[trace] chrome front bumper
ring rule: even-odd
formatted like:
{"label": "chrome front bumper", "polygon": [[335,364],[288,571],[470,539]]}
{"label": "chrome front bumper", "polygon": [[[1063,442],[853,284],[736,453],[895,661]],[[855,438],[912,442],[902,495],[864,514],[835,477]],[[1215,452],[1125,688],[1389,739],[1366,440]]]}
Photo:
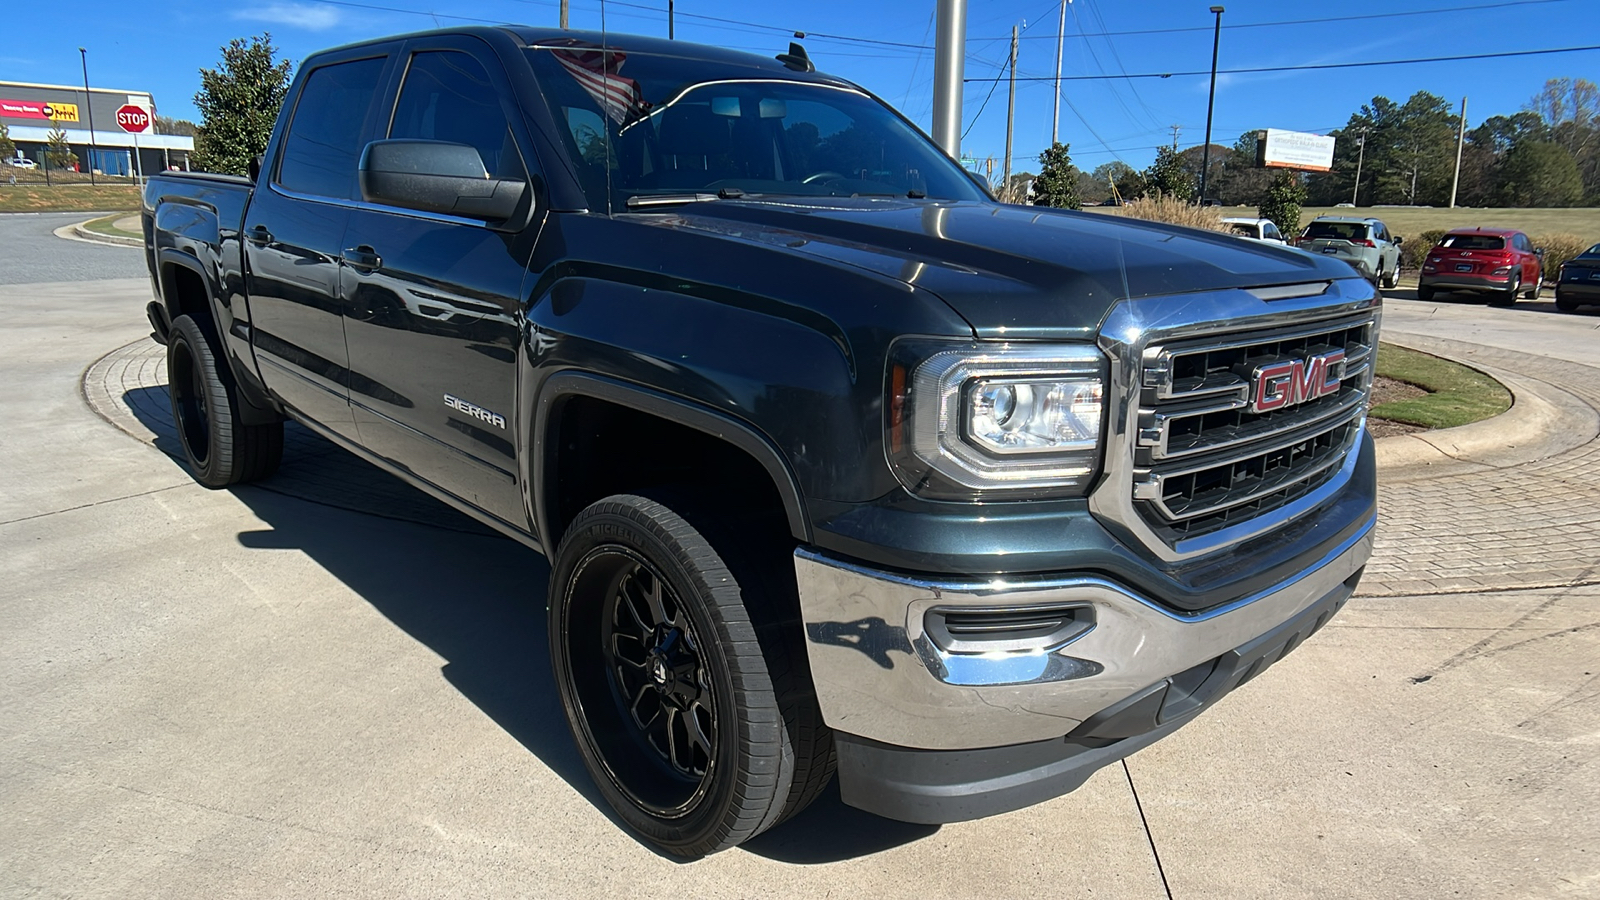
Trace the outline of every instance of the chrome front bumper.
{"label": "chrome front bumper", "polygon": [[[1373,520],[1298,576],[1271,589],[1196,615],[1181,615],[1114,583],[1090,576],[1041,580],[925,581],[863,568],[800,548],[795,561],[811,671],[825,722],[836,730],[898,747],[943,750],[987,748],[1062,737],[1091,717],[1164,679],[1216,658],[1274,629],[1324,598],[1362,568],[1372,553]],[[1062,645],[1041,651],[953,653],[940,649],[923,629],[929,609],[1043,606],[1068,603],[1092,605],[1095,625]]]}

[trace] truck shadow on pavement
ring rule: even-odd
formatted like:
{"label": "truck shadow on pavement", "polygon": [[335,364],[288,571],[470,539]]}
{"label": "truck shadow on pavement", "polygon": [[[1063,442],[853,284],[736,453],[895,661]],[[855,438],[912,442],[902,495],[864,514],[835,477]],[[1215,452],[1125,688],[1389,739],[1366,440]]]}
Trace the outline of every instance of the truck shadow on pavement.
{"label": "truck shadow on pavement", "polygon": [[[610,809],[591,780],[573,744],[550,669],[545,615],[549,563],[539,553],[484,528],[460,513],[294,424],[280,474],[258,484],[236,487],[231,492],[271,529],[240,532],[241,546],[263,550],[299,549],[398,627],[446,660],[440,673],[459,692],[627,834],[635,836]],[[805,812],[740,849],[778,861],[799,864],[823,863],[866,856],[935,834],[937,827],[890,821],[842,804],[835,784]],[[127,397],[129,409],[156,435],[155,446],[184,466],[171,421],[150,398]],[[312,480],[306,470],[323,472]]]}

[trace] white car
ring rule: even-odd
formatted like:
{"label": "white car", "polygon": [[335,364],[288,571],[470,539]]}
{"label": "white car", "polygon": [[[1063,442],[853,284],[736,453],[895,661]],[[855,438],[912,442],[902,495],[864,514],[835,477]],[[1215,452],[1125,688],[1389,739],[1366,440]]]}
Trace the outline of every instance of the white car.
{"label": "white car", "polygon": [[30,169],[36,168],[36,164],[33,160],[23,157],[13,157],[5,160],[5,163],[15,168]]}
{"label": "white car", "polygon": [[1269,243],[1285,244],[1287,243],[1276,225],[1270,219],[1249,217],[1226,217],[1221,220],[1233,233],[1246,238]]}

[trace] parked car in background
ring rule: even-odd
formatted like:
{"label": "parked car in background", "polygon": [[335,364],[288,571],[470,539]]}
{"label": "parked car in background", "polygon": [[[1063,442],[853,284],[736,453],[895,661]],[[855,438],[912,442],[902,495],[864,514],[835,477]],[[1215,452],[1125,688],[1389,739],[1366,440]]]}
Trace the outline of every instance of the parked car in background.
{"label": "parked car in background", "polygon": [[1570,312],[1585,304],[1600,305],[1600,244],[1596,244],[1583,253],[1560,265],[1555,292],[1555,303],[1559,310]]}
{"label": "parked car in background", "polygon": [[1221,220],[1233,233],[1248,238],[1269,243],[1283,244],[1287,243],[1277,226],[1270,219],[1253,217],[1226,217]]}
{"label": "parked car in background", "polygon": [[1489,294],[1493,305],[1512,305],[1520,292],[1530,299],[1538,299],[1543,279],[1543,250],[1534,248],[1526,234],[1517,230],[1479,227],[1453,230],[1445,235],[1425,257],[1419,277],[1418,298],[1424,301],[1431,300],[1437,291],[1469,291]]}
{"label": "parked car in background", "polygon": [[1400,245],[1404,239],[1393,235],[1380,219],[1346,216],[1320,216],[1313,220],[1303,231],[1295,244],[1301,249],[1316,254],[1335,257],[1347,263],[1367,279],[1380,287],[1393,288],[1397,285],[1401,258]]}
{"label": "parked car in background", "polygon": [[36,164],[33,160],[23,157],[15,157],[4,160],[6,164],[16,168],[28,169],[32,169],[36,168]]}

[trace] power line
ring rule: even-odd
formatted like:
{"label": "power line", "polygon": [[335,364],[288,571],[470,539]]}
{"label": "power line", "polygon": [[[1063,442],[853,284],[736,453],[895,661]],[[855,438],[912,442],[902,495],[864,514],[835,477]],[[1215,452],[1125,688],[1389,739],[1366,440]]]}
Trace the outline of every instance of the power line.
{"label": "power line", "polygon": [[[1395,65],[1510,58],[1600,50],[1600,45],[1422,58],[1285,66],[1240,68],[1223,70],[1219,69],[1217,74],[1254,74],[1280,72],[1344,69]],[[1062,81],[1090,81],[1127,78],[1152,78],[1163,79],[1175,77],[1208,76],[1211,70],[1205,70],[1158,73],[1134,73],[1122,75],[1092,75],[1062,76]],[[1018,81],[1054,81],[1054,76],[1020,76]],[[967,78],[966,82],[980,82],[994,80],[989,78]]]}
{"label": "power line", "polygon": [[[1245,29],[1290,26],[1366,20],[1374,20],[1455,12],[1464,12],[1566,2],[1572,0],[1505,0],[1496,3],[1407,11],[1266,22],[1229,24],[1222,26],[1222,30]],[[1211,26],[1182,27],[1104,32],[1102,36],[1127,36],[1203,32],[1213,31]],[[997,37],[973,37],[974,41],[1000,41],[1009,40],[1009,36]],[[1040,37],[1031,39],[1045,39],[1045,35]],[[1084,38],[1089,35],[1077,35]]]}

